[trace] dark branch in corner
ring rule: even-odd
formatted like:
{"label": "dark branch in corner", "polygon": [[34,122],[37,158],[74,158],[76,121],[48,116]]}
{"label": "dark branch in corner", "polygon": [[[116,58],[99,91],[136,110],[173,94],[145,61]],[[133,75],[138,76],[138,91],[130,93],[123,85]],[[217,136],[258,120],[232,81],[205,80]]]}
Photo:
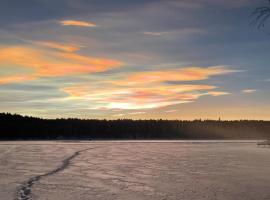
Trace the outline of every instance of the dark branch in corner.
{"label": "dark branch in corner", "polygon": [[268,6],[264,6],[256,8],[251,14],[252,22],[251,20],[251,25],[255,25],[257,28],[261,28],[265,27],[266,22],[267,20],[270,16],[270,0],[268,0],[269,5]]}

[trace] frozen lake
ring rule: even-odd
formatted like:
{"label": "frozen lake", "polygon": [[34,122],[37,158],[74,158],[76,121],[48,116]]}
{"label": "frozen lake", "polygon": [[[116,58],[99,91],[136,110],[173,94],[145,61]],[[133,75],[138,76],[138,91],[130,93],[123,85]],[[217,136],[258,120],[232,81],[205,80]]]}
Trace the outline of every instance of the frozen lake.
{"label": "frozen lake", "polygon": [[220,142],[214,141],[192,142],[177,141],[145,142],[108,142],[97,141],[89,142],[46,142],[33,141],[29,142],[0,142],[0,200],[7,200],[73,200],[77,199],[84,200],[213,200],[270,200],[270,148],[257,147],[255,142],[249,141]]}

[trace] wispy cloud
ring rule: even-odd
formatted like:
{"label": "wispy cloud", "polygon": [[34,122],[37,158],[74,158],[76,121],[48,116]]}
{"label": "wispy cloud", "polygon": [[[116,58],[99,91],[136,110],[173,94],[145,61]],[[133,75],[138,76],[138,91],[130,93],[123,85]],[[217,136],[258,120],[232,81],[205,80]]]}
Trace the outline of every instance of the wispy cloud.
{"label": "wispy cloud", "polygon": [[169,113],[174,113],[180,111],[177,109],[173,109],[175,110],[167,110],[164,112]]}
{"label": "wispy cloud", "polygon": [[95,27],[98,25],[94,24],[96,23],[83,21],[75,20],[62,20],[64,21],[60,21],[60,24],[63,26],[73,26],[88,27]]}
{"label": "wispy cloud", "polygon": [[138,112],[134,112],[128,113],[130,115],[136,115],[145,114],[147,112],[143,112],[142,111]]}
{"label": "wispy cloud", "polygon": [[253,93],[257,91],[256,89],[244,89],[246,90],[242,90],[242,92],[248,94]]}
{"label": "wispy cloud", "polygon": [[153,71],[149,71],[136,73],[129,75],[126,79],[119,81],[114,82],[114,84],[121,85],[134,85],[148,83],[160,82],[173,81],[192,81],[205,80],[211,77],[211,76],[222,75],[241,71],[239,70],[235,70],[222,66],[214,66],[212,67],[189,67],[178,69],[173,70]]}
{"label": "wispy cloud", "polygon": [[63,88],[63,91],[69,94],[70,98],[92,102],[92,105],[97,109],[107,109],[111,110],[118,109],[122,110],[137,109],[150,109],[164,107],[166,106],[193,102],[202,96],[208,95],[213,96],[219,96],[229,94],[228,92],[215,90],[218,87],[212,85],[200,84],[166,84],[166,81],[195,81],[208,79],[212,76],[221,75],[235,72],[238,70],[234,70],[221,66],[217,66],[213,67],[189,67],[180,69],[172,70],[138,72],[130,73],[126,78],[118,77],[117,79],[106,81],[102,81],[96,84],[103,85],[94,87],[87,84],[72,86]]}
{"label": "wispy cloud", "polygon": [[35,44],[40,45],[45,47],[54,49],[66,52],[75,52],[79,50],[81,48],[75,45],[71,45],[63,44],[55,42],[45,41],[35,41],[31,43]]}
{"label": "wispy cloud", "polygon": [[46,45],[55,48],[60,49],[64,49],[68,52],[62,52],[32,47],[34,46],[12,46],[4,47],[0,48],[0,65],[14,65],[18,67],[24,68],[28,68],[32,69],[33,73],[20,76],[13,76],[1,77],[2,83],[7,82],[14,81],[18,82],[19,80],[32,79],[40,77],[47,77],[62,76],[71,75],[100,72],[104,71],[121,66],[123,64],[119,61],[110,59],[85,56],[72,52],[69,48],[57,45],[53,43],[46,43]]}
{"label": "wispy cloud", "polygon": [[189,36],[197,34],[204,34],[207,32],[203,29],[199,28],[181,28],[172,30],[157,32],[153,31],[149,31],[141,32],[143,35],[156,37],[167,36],[174,37],[185,36]]}
{"label": "wispy cloud", "polygon": [[221,96],[230,94],[231,93],[219,91],[209,91],[207,94],[214,96]]}
{"label": "wispy cloud", "polygon": [[141,112],[136,112],[124,113],[114,114],[113,117],[123,117],[131,115],[139,115],[147,113],[145,112],[139,111]]}
{"label": "wispy cloud", "polygon": [[142,34],[152,36],[162,36],[167,34],[170,32],[153,32],[145,31],[147,32],[142,32]]}
{"label": "wispy cloud", "polygon": [[10,75],[12,76],[8,76],[0,77],[0,84],[4,84],[13,83],[21,82],[30,81],[35,79],[35,77],[30,75]]}
{"label": "wispy cloud", "polygon": [[113,117],[122,117],[126,116],[126,114],[120,113],[118,114],[114,114]]}
{"label": "wispy cloud", "polygon": [[215,86],[207,85],[174,85],[168,86],[162,85],[158,85],[135,87],[116,87],[113,85],[108,85],[104,88],[97,90],[89,86],[83,85],[78,85],[70,87],[64,88],[63,87],[63,91],[70,95],[71,98],[86,100],[93,103],[91,104],[97,108],[103,108],[112,110],[117,109],[129,110],[134,109],[144,109],[157,108],[172,105],[184,103],[192,102],[200,97],[200,96],[205,95],[205,92],[199,92],[204,91],[211,90],[216,88]]}

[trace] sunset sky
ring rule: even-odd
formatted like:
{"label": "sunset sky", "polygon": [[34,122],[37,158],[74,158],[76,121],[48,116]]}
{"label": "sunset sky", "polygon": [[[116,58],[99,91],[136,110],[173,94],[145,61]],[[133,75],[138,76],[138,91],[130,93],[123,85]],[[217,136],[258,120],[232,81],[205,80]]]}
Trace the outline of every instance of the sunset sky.
{"label": "sunset sky", "polygon": [[259,119],[270,120],[270,22],[264,28],[258,29],[250,24],[251,20],[250,14],[256,7],[268,5],[267,0],[140,0],[133,1],[119,0],[0,0],[0,111],[49,118],[68,117],[110,119],[122,118],[143,119],[219,119]]}

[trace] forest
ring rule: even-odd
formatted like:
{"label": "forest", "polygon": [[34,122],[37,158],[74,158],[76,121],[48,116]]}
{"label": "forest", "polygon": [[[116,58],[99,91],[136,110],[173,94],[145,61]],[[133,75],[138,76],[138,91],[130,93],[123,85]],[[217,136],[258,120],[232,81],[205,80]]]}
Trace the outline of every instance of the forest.
{"label": "forest", "polygon": [[250,120],[225,121],[217,120],[195,120],[191,121],[183,120],[137,120],[125,119],[113,120],[81,119],[45,119],[26,116],[22,116],[17,114],[4,113],[0,113],[0,140],[76,140],[115,139],[119,140],[124,139],[265,139],[270,138],[270,121]]}

